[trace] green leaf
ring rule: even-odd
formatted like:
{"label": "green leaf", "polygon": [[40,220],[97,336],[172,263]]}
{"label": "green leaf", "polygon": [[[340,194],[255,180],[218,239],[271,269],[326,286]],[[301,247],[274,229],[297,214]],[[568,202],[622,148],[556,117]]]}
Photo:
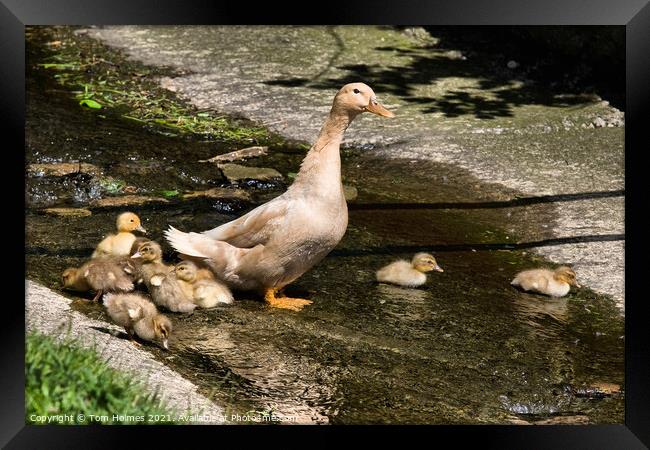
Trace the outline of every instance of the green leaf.
{"label": "green leaf", "polygon": [[124,181],[115,179],[110,177],[104,178],[99,180],[100,186],[110,194],[114,194],[119,193],[123,189],[126,184]]}
{"label": "green leaf", "polygon": [[77,65],[73,63],[44,63],[40,64],[37,64],[40,66],[47,69],[56,69],[60,70],[65,69],[74,69],[78,66]]}
{"label": "green leaf", "polygon": [[161,191],[162,195],[166,197],[174,197],[179,195],[179,191],[177,190],[165,190]]}
{"label": "green leaf", "polygon": [[87,99],[83,99],[78,103],[82,106],[86,106],[93,109],[101,109],[103,106],[99,103],[93,100],[89,99],[85,98]]}

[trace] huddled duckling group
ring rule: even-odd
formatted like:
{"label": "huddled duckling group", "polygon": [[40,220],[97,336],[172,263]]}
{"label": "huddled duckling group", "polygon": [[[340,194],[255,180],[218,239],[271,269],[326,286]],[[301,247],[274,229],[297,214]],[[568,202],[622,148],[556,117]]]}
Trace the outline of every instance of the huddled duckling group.
{"label": "huddled duckling group", "polygon": [[[163,260],[162,249],[159,244],[144,237],[136,237],[132,231],[146,233],[138,216],[130,211],[119,215],[117,219],[117,234],[110,234],[98,244],[90,259],[78,268],[66,268],[62,275],[62,285],[66,289],[82,292],[95,291],[94,301],[98,301],[104,293],[103,301],[108,315],[118,324],[124,327],[131,338],[137,336],[146,341],[156,341],[168,349],[168,338],[172,328],[171,320],[158,312],[157,305],[171,312],[190,313],[196,308],[211,308],[221,303],[228,304],[233,302],[233,297],[228,287],[217,281],[211,271],[199,267],[192,261],[182,261],[175,266],[166,264]],[[150,296],[133,292],[139,284],[143,284]]]}

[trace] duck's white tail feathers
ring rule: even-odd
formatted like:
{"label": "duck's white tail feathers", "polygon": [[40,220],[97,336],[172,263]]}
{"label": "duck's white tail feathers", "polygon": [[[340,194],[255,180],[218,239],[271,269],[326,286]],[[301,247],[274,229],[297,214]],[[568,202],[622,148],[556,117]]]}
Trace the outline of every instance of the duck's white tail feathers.
{"label": "duck's white tail feathers", "polygon": [[170,226],[168,230],[164,231],[164,235],[170,244],[176,251],[185,255],[202,258],[207,258],[211,256],[209,251],[214,245],[215,241],[207,236],[197,233],[191,232],[189,233],[183,232]]}
{"label": "duck's white tail feathers", "polygon": [[262,246],[258,246],[252,249],[246,248],[239,248],[223,241],[216,240],[206,235],[192,232],[186,233],[180,231],[170,226],[169,230],[165,231],[165,235],[170,244],[181,254],[183,259],[192,259],[202,264],[206,264],[214,274],[223,279],[225,277],[232,278],[241,258],[251,251],[261,251]]}

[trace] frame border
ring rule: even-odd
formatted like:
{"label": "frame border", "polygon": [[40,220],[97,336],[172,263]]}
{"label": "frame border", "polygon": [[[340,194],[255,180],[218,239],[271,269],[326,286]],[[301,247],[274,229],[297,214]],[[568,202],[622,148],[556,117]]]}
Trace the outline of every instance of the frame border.
{"label": "frame border", "polygon": [[[16,180],[4,181],[8,185],[25,187],[24,173],[12,168],[24,162],[25,74],[24,25],[85,24],[323,24],[516,25],[626,25],[626,195],[626,232],[636,244],[642,240],[641,209],[630,206],[641,202],[641,155],[647,145],[642,129],[646,126],[650,101],[650,5],[647,0],[597,0],[589,2],[578,0],[552,0],[521,3],[516,0],[473,1],[469,0],[448,0],[426,3],[411,0],[397,4],[386,0],[331,0],[319,15],[309,15],[310,7],[282,9],[276,2],[258,3],[255,7],[230,1],[213,4],[201,0],[148,2],[144,0],[85,1],[81,0],[0,0],[0,113],[10,133],[3,135],[7,150],[3,154]],[[650,341],[645,322],[643,298],[636,298],[643,287],[639,281],[644,275],[639,268],[645,256],[638,246],[628,246],[626,257],[626,289],[633,296],[626,296],[626,374],[625,425],[557,426],[532,427],[516,426],[389,426],[305,427],[255,427],[256,438],[283,437],[296,430],[330,440],[348,436],[347,430],[360,431],[369,437],[383,437],[390,433],[434,432],[437,438],[450,438],[457,444],[472,441],[491,447],[508,448],[530,447],[531,442],[537,448],[647,448],[650,444]],[[91,442],[95,448],[111,448],[145,438],[188,444],[203,433],[227,432],[229,437],[245,439],[252,435],[246,427],[205,427],[195,428],[162,426],[146,427],[89,427],[26,426],[24,407],[24,309],[16,299],[8,298],[1,332],[3,375],[0,380],[4,402],[1,408],[0,444],[6,448],[39,448],[46,442],[49,448],[84,448]],[[17,213],[25,209],[24,194],[12,191],[10,198],[16,211],[16,233],[25,233],[24,215]],[[24,245],[16,239],[5,244],[5,253],[15,259],[24,253]],[[16,273],[14,287],[19,294],[25,295],[24,273]]]}

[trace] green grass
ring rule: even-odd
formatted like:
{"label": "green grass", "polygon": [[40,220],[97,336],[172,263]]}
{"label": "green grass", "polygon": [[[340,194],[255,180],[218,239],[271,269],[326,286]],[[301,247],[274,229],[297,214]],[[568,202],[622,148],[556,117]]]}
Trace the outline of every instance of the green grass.
{"label": "green grass", "polygon": [[[154,394],[146,392],[143,386],[133,381],[132,377],[108,367],[93,349],[83,348],[71,340],[57,341],[51,337],[38,333],[27,334],[25,363],[26,369],[26,424],[44,423],[33,416],[53,416],[67,414],[69,418],[55,419],[50,423],[73,424],[89,424],[93,423],[116,424],[174,423],[167,419],[149,421],[149,415],[175,416]],[[113,418],[114,413],[125,416],[142,416],[144,420],[137,422],[121,418]],[[107,420],[92,420],[91,416],[107,416]],[[78,419],[80,414],[84,416],[83,420]]]}
{"label": "green grass", "polygon": [[167,70],[148,67],[127,59],[122,52],[108,48],[89,38],[74,35],[71,27],[28,27],[26,37],[40,42],[46,49],[35,65],[51,72],[53,77],[78,101],[80,107],[103,112],[107,110],[116,112],[126,119],[145,125],[154,131],[179,135],[194,135],[201,138],[241,144],[269,145],[281,139],[264,128],[210,111],[200,111],[167,90],[162,88],[154,81],[155,77],[164,74]]}

